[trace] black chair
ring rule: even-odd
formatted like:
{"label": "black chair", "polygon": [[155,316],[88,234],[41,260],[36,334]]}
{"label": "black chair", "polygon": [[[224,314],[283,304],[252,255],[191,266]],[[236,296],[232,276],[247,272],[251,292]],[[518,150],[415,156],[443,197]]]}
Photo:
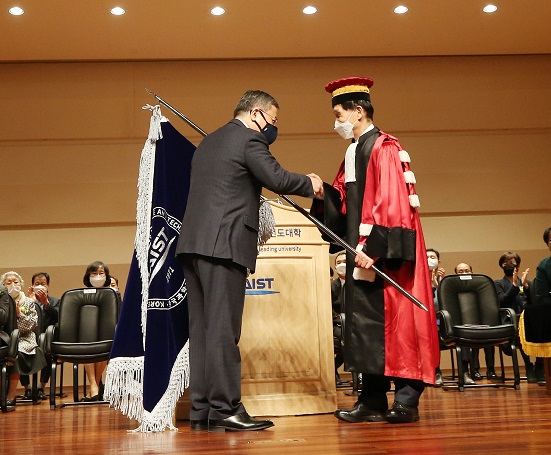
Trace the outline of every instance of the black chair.
{"label": "black chair", "polygon": [[63,403],[57,407],[80,404],[89,404],[108,403],[104,401],[86,402],[80,402],[78,390],[78,365],[94,363],[108,360],[114,337],[119,311],[119,298],[112,288],[80,288],[65,292],[61,298],[59,309],[59,320],[57,324],[48,327],[46,331],[45,347],[47,354],[52,355],[52,372],[50,382],[50,409],[56,409],[56,396],[55,392],[57,361],[73,363],[73,392],[74,402],[68,403]]}
{"label": "black chair", "polygon": [[[518,335],[516,314],[511,308],[500,309],[494,282],[489,276],[478,274],[470,275],[449,275],[443,278],[437,290],[440,310],[437,314],[440,320],[439,330],[442,342],[447,346],[455,348],[458,367],[458,380],[456,386],[444,385],[443,389],[456,388],[461,392],[467,387],[512,387],[520,390],[520,378],[516,348]],[[499,382],[469,385],[464,384],[464,370],[462,360],[462,347],[481,348],[502,345],[510,345],[514,372],[513,384],[505,384],[506,379],[503,362],[501,366],[501,377]]]}
{"label": "black chair", "polygon": [[0,309],[7,318],[0,327],[0,356],[1,378],[0,409],[4,413],[8,411],[7,404],[8,379],[7,368],[16,362],[18,351],[18,343],[19,331],[17,327],[17,319],[16,315],[15,302],[9,295],[4,287],[0,287]]}

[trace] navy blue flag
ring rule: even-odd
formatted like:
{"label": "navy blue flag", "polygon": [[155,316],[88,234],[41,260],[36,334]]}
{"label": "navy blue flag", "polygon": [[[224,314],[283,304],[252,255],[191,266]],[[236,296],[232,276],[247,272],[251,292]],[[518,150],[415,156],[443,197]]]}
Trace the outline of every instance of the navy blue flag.
{"label": "navy blue flag", "polygon": [[135,431],[163,431],[168,428],[174,430],[173,419],[176,403],[189,383],[189,343],[187,293],[182,267],[175,255],[175,251],[189,191],[191,164],[195,146],[179,133],[160,113],[160,106],[145,106],[152,110],[149,135],[142,152],[138,182],[137,225],[135,248],[107,372],[104,396],[114,408],[119,409],[123,414],[140,422],[140,426]]}

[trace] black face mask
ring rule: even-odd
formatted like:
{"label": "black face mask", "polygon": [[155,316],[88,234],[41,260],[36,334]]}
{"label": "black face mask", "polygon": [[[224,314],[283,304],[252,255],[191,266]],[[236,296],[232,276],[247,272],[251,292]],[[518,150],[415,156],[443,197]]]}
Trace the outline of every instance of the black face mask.
{"label": "black face mask", "polygon": [[505,275],[509,277],[513,276],[514,271],[517,266],[516,265],[508,264],[510,265],[505,265],[503,268]]}
{"label": "black face mask", "polygon": [[266,123],[265,127],[261,128],[259,124],[255,121],[254,122],[267,139],[268,144],[272,144],[276,139],[278,134],[278,130],[275,126],[268,122],[267,121],[262,111],[258,111]]}

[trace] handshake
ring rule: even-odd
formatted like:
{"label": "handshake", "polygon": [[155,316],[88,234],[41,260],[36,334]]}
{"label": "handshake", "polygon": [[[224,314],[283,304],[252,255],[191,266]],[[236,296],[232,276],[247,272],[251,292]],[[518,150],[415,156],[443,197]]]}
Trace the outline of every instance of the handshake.
{"label": "handshake", "polygon": [[318,175],[312,173],[307,175],[311,180],[313,189],[314,197],[318,199],[324,199],[323,182],[321,178]]}

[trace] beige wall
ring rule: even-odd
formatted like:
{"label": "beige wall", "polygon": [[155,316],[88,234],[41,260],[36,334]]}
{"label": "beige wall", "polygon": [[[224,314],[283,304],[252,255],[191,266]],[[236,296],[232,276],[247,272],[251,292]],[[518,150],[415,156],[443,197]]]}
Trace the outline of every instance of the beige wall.
{"label": "beige wall", "polygon": [[[350,75],[369,75],[376,81],[372,91],[377,126],[398,136],[412,157],[427,245],[440,250],[444,267],[449,273],[457,262],[469,261],[476,271],[499,278],[497,259],[504,250],[516,250],[533,273],[539,260],[548,254],[540,235],[551,223],[549,197],[549,147],[551,143],[550,88],[551,56],[528,56],[263,60],[253,61],[177,61],[165,62],[0,64],[0,84],[2,88],[0,116],[0,146],[2,213],[0,220],[0,272],[16,268],[28,281],[34,271],[45,269],[52,274],[52,294],[59,296],[66,289],[80,286],[86,264],[98,259],[108,263],[124,288],[133,247],[137,173],[141,149],[148,131],[149,113],[140,106],[156,101],[144,91],[144,86],[156,92],[209,132],[228,120],[241,93],[250,88],[261,88],[273,94],[281,104],[280,137],[271,150],[285,167],[298,172],[315,172],[331,182],[347,145],[334,132],[329,95],[322,89],[329,80]],[[165,113],[192,142],[199,143],[200,136],[163,109]],[[297,198],[306,207],[309,201]]]}

